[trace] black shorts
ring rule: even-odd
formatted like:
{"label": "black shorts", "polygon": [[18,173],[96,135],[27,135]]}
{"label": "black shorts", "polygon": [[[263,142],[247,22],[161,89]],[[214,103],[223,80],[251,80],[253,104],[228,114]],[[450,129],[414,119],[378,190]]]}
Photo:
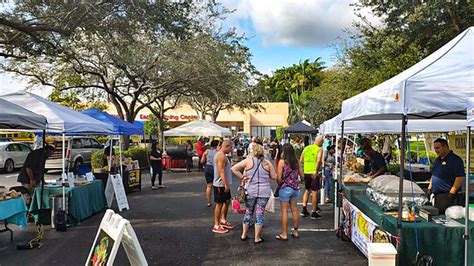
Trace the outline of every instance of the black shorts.
{"label": "black shorts", "polygon": [[305,189],[307,190],[316,191],[320,189],[320,180],[319,175],[314,179],[312,179],[312,175],[310,174],[305,174],[304,177]]}
{"label": "black shorts", "polygon": [[214,185],[214,201],[217,203],[224,203],[229,200],[231,199],[231,194],[229,190],[229,192],[225,192],[225,188],[223,187],[215,187]]}

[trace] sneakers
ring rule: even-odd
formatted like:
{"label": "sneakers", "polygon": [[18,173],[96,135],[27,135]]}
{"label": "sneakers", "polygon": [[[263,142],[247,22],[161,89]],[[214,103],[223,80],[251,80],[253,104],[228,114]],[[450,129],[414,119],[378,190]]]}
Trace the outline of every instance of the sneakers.
{"label": "sneakers", "polygon": [[224,223],[221,222],[220,226],[221,224],[221,228],[222,227],[226,229],[234,229],[236,226],[232,224],[228,221],[227,221]]}
{"label": "sneakers", "polygon": [[320,215],[316,212],[312,212],[311,215],[311,220],[317,220],[322,219],[322,216]]}
{"label": "sneakers", "polygon": [[165,186],[163,185],[159,185],[158,188],[165,188]]}
{"label": "sneakers", "polygon": [[153,190],[157,190],[157,187],[153,186],[151,186],[152,191]]}
{"label": "sneakers", "polygon": [[223,234],[228,232],[230,231],[226,229],[221,226],[214,226],[212,230],[212,232],[220,234]]}
{"label": "sneakers", "polygon": [[306,217],[310,215],[310,214],[305,207],[304,207],[300,214],[302,217]]}
{"label": "sneakers", "polygon": [[319,205],[316,209],[316,212],[319,213],[321,212],[321,208],[320,210]]}

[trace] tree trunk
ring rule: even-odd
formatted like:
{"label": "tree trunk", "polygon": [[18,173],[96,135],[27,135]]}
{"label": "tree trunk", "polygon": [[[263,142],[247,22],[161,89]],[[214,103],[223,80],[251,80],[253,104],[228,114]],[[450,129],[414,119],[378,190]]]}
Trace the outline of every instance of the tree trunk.
{"label": "tree trunk", "polygon": [[213,111],[211,117],[213,123],[216,123],[218,115],[219,115],[219,111]]}
{"label": "tree trunk", "polygon": [[162,152],[164,152],[166,148],[165,142],[164,129],[164,106],[160,106],[160,110],[159,123],[159,133],[160,143],[162,148]]}

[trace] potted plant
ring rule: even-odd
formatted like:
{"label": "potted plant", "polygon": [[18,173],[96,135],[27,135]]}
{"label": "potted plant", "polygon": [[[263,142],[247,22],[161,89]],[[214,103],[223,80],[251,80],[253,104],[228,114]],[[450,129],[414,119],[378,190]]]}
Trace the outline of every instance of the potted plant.
{"label": "potted plant", "polygon": [[96,151],[91,154],[91,166],[93,170],[94,173],[103,173],[104,171],[104,164],[105,156],[102,151]]}

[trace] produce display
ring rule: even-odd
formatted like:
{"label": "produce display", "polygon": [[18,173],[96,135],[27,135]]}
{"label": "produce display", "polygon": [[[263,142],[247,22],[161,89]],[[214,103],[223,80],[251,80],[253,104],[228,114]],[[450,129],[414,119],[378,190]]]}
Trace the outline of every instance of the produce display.
{"label": "produce display", "polygon": [[345,175],[343,181],[346,183],[353,183],[368,182],[368,181],[363,174],[355,173],[349,173]]}
{"label": "produce display", "polygon": [[361,172],[364,166],[363,164],[359,163],[355,157],[353,157],[350,159],[345,161],[344,164],[344,168],[347,169],[351,170],[353,172]]}

